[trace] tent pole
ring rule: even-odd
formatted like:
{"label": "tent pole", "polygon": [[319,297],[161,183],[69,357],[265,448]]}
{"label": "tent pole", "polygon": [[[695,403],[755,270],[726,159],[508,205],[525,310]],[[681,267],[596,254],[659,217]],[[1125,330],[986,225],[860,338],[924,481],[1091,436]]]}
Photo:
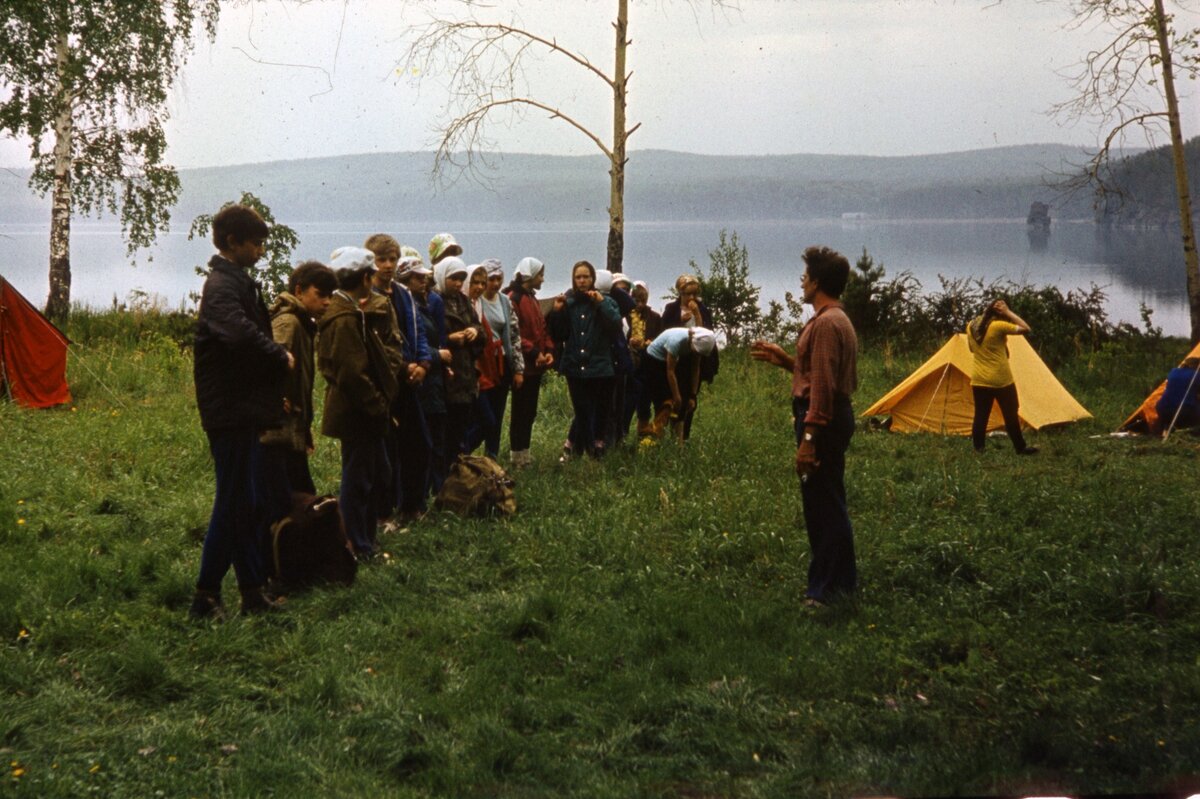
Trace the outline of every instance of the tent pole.
{"label": "tent pole", "polygon": [[[950,367],[949,362],[943,367],[943,372],[935,389],[928,403],[921,419],[920,425],[924,426],[929,410],[941,386]],[[944,432],[945,415],[943,412],[943,430]]]}
{"label": "tent pole", "polygon": [[[1164,442],[1168,439],[1176,424],[1183,407],[1183,403],[1181,402],[1175,413],[1169,426],[1163,433],[1162,438]],[[1198,376],[1200,376],[1200,369],[1193,370],[1193,376],[1189,382],[1185,397],[1192,392]]]}

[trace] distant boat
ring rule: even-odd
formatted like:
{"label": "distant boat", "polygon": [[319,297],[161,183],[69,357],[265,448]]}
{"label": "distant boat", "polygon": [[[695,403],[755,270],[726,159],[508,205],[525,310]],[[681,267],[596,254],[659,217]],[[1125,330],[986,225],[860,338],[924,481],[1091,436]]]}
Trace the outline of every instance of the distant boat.
{"label": "distant boat", "polygon": [[1051,224],[1050,209],[1049,205],[1035,200],[1031,205],[1027,218],[1027,225],[1031,228],[1036,228],[1049,229]]}

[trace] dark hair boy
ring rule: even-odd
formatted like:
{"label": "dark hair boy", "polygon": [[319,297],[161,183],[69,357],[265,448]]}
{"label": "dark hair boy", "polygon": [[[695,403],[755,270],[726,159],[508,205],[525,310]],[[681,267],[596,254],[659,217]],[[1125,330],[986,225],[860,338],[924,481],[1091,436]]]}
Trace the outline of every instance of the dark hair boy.
{"label": "dark hair boy", "polygon": [[201,557],[200,572],[190,613],[194,617],[221,617],[224,611],[220,593],[222,580],[232,564],[237,578],[243,613],[257,613],[276,607],[274,601],[263,593],[264,576],[262,547],[267,526],[278,509],[267,506],[266,473],[260,434],[282,421],[282,381],[294,362],[292,354],[273,340],[267,309],[250,271],[262,256],[269,228],[253,209],[233,204],[221,210],[213,219],[213,236],[219,253],[211,258],[199,308],[194,347],[194,375],[198,411],[213,454],[217,491]]}

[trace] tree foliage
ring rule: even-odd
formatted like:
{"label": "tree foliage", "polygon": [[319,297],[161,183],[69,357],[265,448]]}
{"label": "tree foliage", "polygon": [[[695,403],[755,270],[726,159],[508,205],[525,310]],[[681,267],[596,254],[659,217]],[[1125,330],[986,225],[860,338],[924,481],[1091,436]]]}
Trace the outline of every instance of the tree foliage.
{"label": "tree foliage", "polygon": [[64,317],[69,306],[69,227],[71,213],[108,212],[118,216],[130,253],[151,243],[166,227],[180,187],[176,170],[164,161],[166,141],[162,124],[168,92],[194,40],[198,22],[214,37],[219,0],[6,0],[0,37],[0,132],[29,139],[34,168],[30,183],[37,191],[54,193],[51,223],[51,294],[46,308],[55,319]]}
{"label": "tree foliage", "polygon": [[1119,205],[1122,189],[1112,178],[1110,155],[1114,146],[1120,146],[1131,129],[1151,134],[1166,128],[1170,141],[1191,321],[1191,340],[1200,341],[1200,257],[1197,248],[1181,117],[1175,85],[1176,77],[1193,80],[1200,75],[1200,29],[1180,25],[1180,14],[1194,11],[1189,0],[1073,0],[1076,26],[1094,26],[1108,33],[1104,43],[1086,55],[1074,80],[1075,96],[1054,109],[1072,121],[1097,121],[1104,140],[1075,183],[1097,186],[1099,213],[1108,213],[1115,199]]}
{"label": "tree foliage", "polygon": [[[291,255],[299,243],[298,234],[291,227],[277,223],[269,207],[253,193],[243,192],[239,200],[226,202],[221,209],[237,204],[253,208],[268,225],[270,233],[265,245],[265,260],[258,265],[251,275],[267,297],[273,297],[286,290],[292,269]],[[202,214],[192,221],[188,235],[189,240],[199,237],[206,238],[211,231],[213,214]],[[206,266],[196,266],[197,275],[207,276],[209,270]]]}

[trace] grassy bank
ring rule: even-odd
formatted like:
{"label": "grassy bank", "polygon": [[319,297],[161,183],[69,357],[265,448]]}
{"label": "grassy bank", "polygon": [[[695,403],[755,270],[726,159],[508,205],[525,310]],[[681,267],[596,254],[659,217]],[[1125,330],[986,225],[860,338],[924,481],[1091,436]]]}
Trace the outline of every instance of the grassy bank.
{"label": "grassy bank", "polygon": [[[941,794],[1061,790],[1118,792],[1200,785],[1200,631],[1197,438],[1179,435],[1167,444],[1094,437],[1112,430],[1185,349],[1178,341],[1145,352],[1080,355],[1059,374],[1096,420],[1031,437],[1043,454],[1018,460],[1001,439],[976,458],[965,440],[859,431],[849,453],[848,479],[863,591],[854,605],[812,617],[799,608],[808,556],[791,459],[787,375],[727,352],[717,384],[705,393],[691,444],[615,452],[603,462],[553,463],[569,417],[563,386],[552,381],[534,434],[535,469],[518,474],[519,515],[511,521],[467,521],[436,514],[385,541],[388,561],[365,569],[354,587],[295,596],[284,615],[197,626],[185,618],[212,496],[211,467],[194,409],[189,358],[167,336],[146,332],[134,343],[96,337],[71,356],[74,407],[36,414],[0,403],[0,743],[4,791],[29,796],[286,794],[427,796],[838,796],[857,793]],[[863,354],[858,408],[875,399],[928,355],[869,348]],[[336,489],[337,447],[323,439],[313,466],[319,489]]]}

